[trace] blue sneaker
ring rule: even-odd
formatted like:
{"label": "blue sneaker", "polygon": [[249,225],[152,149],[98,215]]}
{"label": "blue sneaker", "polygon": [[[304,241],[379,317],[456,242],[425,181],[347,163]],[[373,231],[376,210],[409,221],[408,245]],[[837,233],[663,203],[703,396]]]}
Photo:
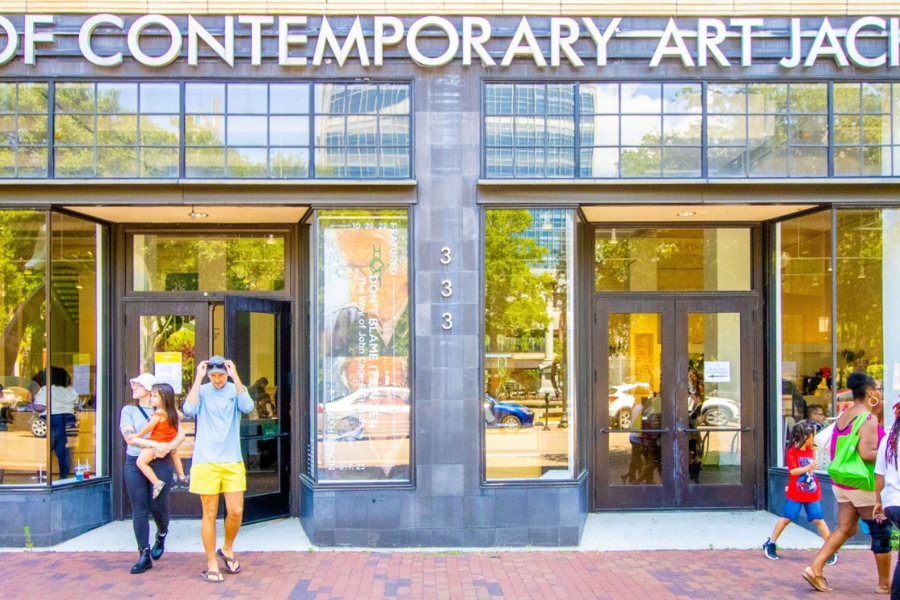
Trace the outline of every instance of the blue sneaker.
{"label": "blue sneaker", "polygon": [[836,564],[838,559],[838,552],[836,552],[826,561],[826,565],[829,566]]}
{"label": "blue sneaker", "polygon": [[763,545],[763,549],[766,557],[772,560],[778,560],[779,558],[776,551],[776,544],[769,538]]}

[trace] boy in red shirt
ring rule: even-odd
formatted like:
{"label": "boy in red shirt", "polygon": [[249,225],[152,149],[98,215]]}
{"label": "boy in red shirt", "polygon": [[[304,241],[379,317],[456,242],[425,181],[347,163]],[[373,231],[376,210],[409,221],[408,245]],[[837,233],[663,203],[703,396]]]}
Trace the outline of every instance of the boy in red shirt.
{"label": "boy in red shirt", "polygon": [[[815,460],[813,448],[815,430],[809,422],[802,422],[795,425],[791,432],[791,442],[786,449],[785,461],[790,473],[789,483],[786,489],[786,498],[782,516],[776,524],[772,535],[762,546],[767,558],[774,560],[779,558],[776,552],[776,541],[787,525],[798,518],[801,508],[805,509],[807,519],[816,526],[823,540],[829,536],[830,532],[824,520],[821,502],[821,490],[815,472],[819,467],[819,463]],[[837,560],[837,552],[825,563],[832,566]]]}

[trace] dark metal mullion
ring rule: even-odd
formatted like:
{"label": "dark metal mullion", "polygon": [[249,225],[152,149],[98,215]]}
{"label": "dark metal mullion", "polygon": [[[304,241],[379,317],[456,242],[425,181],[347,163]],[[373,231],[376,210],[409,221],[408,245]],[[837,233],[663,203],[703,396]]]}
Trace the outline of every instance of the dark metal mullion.
{"label": "dark metal mullion", "polygon": [[708,179],[708,146],[707,133],[708,129],[707,124],[707,90],[708,82],[704,80],[701,84],[701,178]]}
{"label": "dark metal mullion", "polygon": [[97,130],[98,126],[98,114],[99,108],[98,95],[98,86],[97,82],[92,82],[94,100],[93,115],[93,172],[94,170],[93,178],[99,178],[98,167],[99,142]]}
{"label": "dark metal mullion", "polygon": [[378,103],[380,99],[381,88],[380,84],[375,84],[376,94],[376,105],[375,109],[376,129],[376,134],[374,146],[376,158],[376,178],[383,178],[383,167],[381,151],[382,147],[381,130],[381,116],[380,112],[381,108]]}
{"label": "dark metal mullion", "polygon": [[745,105],[744,109],[745,123],[745,128],[744,153],[746,164],[746,178],[751,178],[751,159],[750,136],[749,134],[751,115],[749,103],[749,83],[743,83],[744,95],[744,101]]}
{"label": "dark metal mullion", "polygon": [[141,159],[142,155],[141,134],[141,116],[142,112],[141,99],[141,83],[136,83],[137,93],[137,104],[135,117],[136,121],[136,177],[141,179]]}
{"label": "dark metal mullion", "polygon": [[[19,93],[20,83],[15,83],[14,114],[14,121],[15,139],[13,143],[13,178],[18,178],[19,174],[19,119],[20,115],[19,100]],[[48,104],[48,111],[49,109],[49,102]]]}
{"label": "dark metal mullion", "polygon": [[834,105],[834,88],[833,81],[827,82],[827,130],[828,138],[827,142],[828,146],[827,155],[827,177],[834,177],[835,140],[834,139],[835,124]]}
{"label": "dark metal mullion", "polygon": [[573,85],[573,129],[574,140],[573,173],[573,179],[577,179],[582,177],[581,170],[581,154],[582,148],[581,129],[582,119],[581,110],[582,105],[580,99],[581,82],[575,82]]}
{"label": "dark metal mullion", "polygon": [[186,84],[184,80],[179,83],[179,92],[180,96],[179,101],[180,122],[179,129],[179,161],[178,174],[179,178],[186,178],[186,123],[187,119],[186,106]]}
{"label": "dark metal mullion", "polygon": [[308,176],[311,180],[316,178],[316,154],[317,148],[315,140],[315,119],[316,113],[314,104],[315,98],[315,89],[317,84],[314,82],[309,82],[308,89],[308,128],[309,136],[307,140],[307,146],[309,153],[309,172]]}
{"label": "dark metal mullion", "polygon": [[[55,178],[55,106],[55,81],[51,80],[48,83],[47,109],[48,111],[47,137],[48,159],[48,171],[47,175],[48,179]],[[17,101],[18,99],[18,90],[19,84],[17,84]],[[18,172],[18,164],[17,166],[17,174]]]}
{"label": "dark metal mullion", "polygon": [[228,127],[229,105],[228,97],[229,93],[229,82],[224,82],[224,103],[222,116],[224,128],[223,134],[224,138],[223,143],[223,178],[229,178],[228,159],[229,142]]}

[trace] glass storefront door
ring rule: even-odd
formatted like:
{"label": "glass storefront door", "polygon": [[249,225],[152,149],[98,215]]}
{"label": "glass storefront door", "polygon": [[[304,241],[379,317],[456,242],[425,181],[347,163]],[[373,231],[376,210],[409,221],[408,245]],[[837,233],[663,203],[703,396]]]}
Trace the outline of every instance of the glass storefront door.
{"label": "glass storefront door", "polygon": [[290,457],[291,339],[290,302],[237,296],[225,296],[225,355],[233,360],[255,404],[255,408],[242,420],[240,433],[242,450],[247,472],[247,491],[245,495],[244,523],[289,515],[290,489]]}
{"label": "glass storefront door", "polygon": [[595,506],[599,508],[753,507],[755,480],[753,449],[755,384],[753,378],[756,353],[751,336],[753,298],[707,298],[677,299],[620,299],[600,298],[595,301],[597,430]]}
{"label": "glass storefront door", "polygon": [[[195,376],[197,363],[215,354],[223,354],[234,361],[242,380],[255,402],[254,411],[242,416],[241,444],[248,482],[244,520],[250,522],[289,514],[289,489],[290,454],[287,450],[290,436],[290,302],[226,296],[224,302],[196,301],[166,302],[146,301],[126,303],[126,322],[125,375],[119,408],[131,400],[130,379],[144,372],[154,373],[158,380],[173,385],[179,405],[183,403]],[[200,517],[200,502],[187,488],[174,484],[170,498],[170,513],[175,517]],[[178,451],[186,472],[190,469],[195,429],[194,418],[185,418],[181,425],[188,438]],[[130,515],[130,507],[125,493],[125,516]]]}

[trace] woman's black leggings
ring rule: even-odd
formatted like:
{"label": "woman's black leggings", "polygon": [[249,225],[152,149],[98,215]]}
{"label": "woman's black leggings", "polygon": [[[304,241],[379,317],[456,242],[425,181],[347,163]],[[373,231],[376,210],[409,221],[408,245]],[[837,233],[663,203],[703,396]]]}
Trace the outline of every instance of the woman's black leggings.
{"label": "woman's black leggings", "polygon": [[[900,563],[898,563],[894,571],[891,586],[891,600],[900,599]],[[900,506],[887,506],[884,510],[891,523],[900,529]]]}
{"label": "woman's black leggings", "polygon": [[149,519],[152,514],[158,532],[167,532],[169,524],[169,512],[168,507],[169,493],[173,484],[174,465],[170,456],[152,460],[149,464],[159,479],[166,483],[158,497],[154,500],[152,496],[152,485],[140,470],[136,463],[137,457],[126,455],[124,474],[126,486],[131,504],[133,528],[139,551],[150,546],[149,535]]}

